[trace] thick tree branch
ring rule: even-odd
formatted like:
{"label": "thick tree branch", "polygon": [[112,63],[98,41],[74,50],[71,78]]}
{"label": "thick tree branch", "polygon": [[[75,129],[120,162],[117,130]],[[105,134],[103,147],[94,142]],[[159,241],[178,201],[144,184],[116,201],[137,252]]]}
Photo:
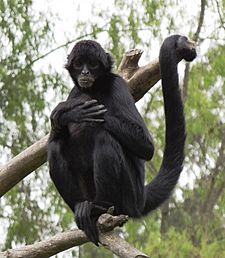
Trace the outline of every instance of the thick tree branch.
{"label": "thick tree branch", "polygon": [[[81,245],[89,241],[88,240],[84,233],[80,230],[75,229],[61,233],[59,233],[50,239],[43,241],[37,243],[16,249],[11,249],[4,252],[0,252],[0,258],[46,258],[68,249],[75,246]],[[113,253],[122,258],[146,258],[150,257],[142,253],[132,246],[119,236],[116,232],[111,230],[118,226],[123,225],[127,220],[127,216],[123,215],[117,216],[112,216],[109,214],[103,214],[98,220],[100,232],[100,241],[102,245],[113,252]]]}
{"label": "thick tree branch", "polygon": [[9,190],[26,176],[39,167],[46,161],[47,155],[46,151],[46,147],[48,136],[47,134],[46,136],[34,144],[29,147],[25,150],[19,154],[7,163],[4,166],[0,167],[0,197],[6,193]]}
{"label": "thick tree branch", "polygon": [[128,51],[127,51],[124,56],[118,69],[118,71],[122,77],[128,81],[128,86],[129,84],[130,91],[136,102],[140,99],[147,93],[149,89],[153,87],[160,79],[159,60],[157,59],[153,60],[153,61],[146,65],[141,67],[138,66],[138,62],[143,52],[142,50],[137,49],[133,49]]}
{"label": "thick tree branch", "polygon": [[156,59],[150,63],[144,66],[139,68],[128,81],[131,93],[136,101],[140,100],[160,79],[161,78],[160,76],[159,61],[160,60]]}

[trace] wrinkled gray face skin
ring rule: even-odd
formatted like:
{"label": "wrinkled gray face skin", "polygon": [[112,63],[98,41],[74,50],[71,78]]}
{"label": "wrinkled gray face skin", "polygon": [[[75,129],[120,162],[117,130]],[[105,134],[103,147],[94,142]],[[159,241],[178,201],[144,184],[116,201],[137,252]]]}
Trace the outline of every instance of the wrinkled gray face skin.
{"label": "wrinkled gray face skin", "polygon": [[79,85],[79,87],[84,89],[92,87],[96,79],[100,76],[101,72],[101,65],[98,60],[91,59],[85,58],[78,58],[80,57],[73,59],[73,68],[74,72],[73,74],[77,81]]}

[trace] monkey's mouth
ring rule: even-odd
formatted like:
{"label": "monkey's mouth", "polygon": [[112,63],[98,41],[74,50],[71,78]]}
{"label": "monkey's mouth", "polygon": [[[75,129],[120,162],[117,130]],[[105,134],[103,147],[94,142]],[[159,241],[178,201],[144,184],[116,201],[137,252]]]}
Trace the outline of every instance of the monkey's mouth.
{"label": "monkey's mouth", "polygon": [[78,83],[81,88],[88,88],[92,87],[92,86],[94,82],[94,78],[90,77],[82,77],[78,79]]}

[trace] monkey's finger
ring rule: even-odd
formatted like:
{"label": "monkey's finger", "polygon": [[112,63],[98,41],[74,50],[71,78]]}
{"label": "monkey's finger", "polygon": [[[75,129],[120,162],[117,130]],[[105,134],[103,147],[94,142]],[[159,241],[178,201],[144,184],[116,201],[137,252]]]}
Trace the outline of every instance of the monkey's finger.
{"label": "monkey's finger", "polygon": [[93,204],[94,205],[94,209],[93,207],[91,215],[95,217],[98,217],[104,213],[107,213],[107,209],[101,206]]}
{"label": "monkey's finger", "polygon": [[106,110],[107,109],[103,106],[105,105],[94,105],[96,106],[92,106],[90,107],[85,109],[85,113],[94,112],[102,110]]}
{"label": "monkey's finger", "polygon": [[98,237],[98,233],[96,225],[96,221],[93,219],[92,215],[92,211],[94,208],[93,204],[91,203],[89,203],[87,218],[88,228],[89,229],[87,233],[89,235],[89,239],[96,245],[98,246],[98,241],[99,243]]}
{"label": "monkey's finger", "polygon": [[85,222],[88,213],[89,203],[88,201],[85,201],[80,204],[79,213],[79,219],[80,229],[84,230],[85,229],[86,221]]}
{"label": "monkey's finger", "polygon": [[103,109],[95,112],[89,112],[84,115],[88,118],[97,117],[98,117],[98,116],[103,114],[107,112],[107,109]]}
{"label": "monkey's finger", "polygon": [[97,246],[99,246],[98,241],[99,243],[99,234],[96,224],[96,220],[97,219],[93,218],[90,217],[91,224],[92,226],[91,225],[92,230],[91,228],[92,238],[92,242]]}
{"label": "monkey's finger", "polygon": [[85,118],[80,121],[82,122],[93,122],[102,123],[106,121],[103,119],[87,118]]}
{"label": "monkey's finger", "polygon": [[83,221],[82,219],[84,215],[84,206],[82,202],[81,205],[80,203],[77,209],[78,209],[76,216],[76,223],[78,227],[78,228],[82,230],[83,228]]}
{"label": "monkey's finger", "polygon": [[103,207],[107,208],[113,206],[113,203],[105,201],[93,201],[92,204]]}
{"label": "monkey's finger", "polygon": [[93,223],[93,219],[91,218],[91,214],[92,206],[90,203],[89,206],[88,205],[85,221],[85,232],[87,236],[92,242],[98,246],[98,235],[96,225],[97,224]]}
{"label": "monkey's finger", "polygon": [[100,211],[101,212],[106,212],[108,210],[106,208],[99,205],[94,205],[96,209]]}
{"label": "monkey's finger", "polygon": [[78,212],[75,216],[75,218],[76,224],[79,229],[81,229],[81,216],[79,215],[80,211],[78,211]]}
{"label": "monkey's finger", "polygon": [[85,221],[87,210],[87,203],[86,202],[82,203],[82,205],[80,211],[80,226],[83,231],[85,227]]}
{"label": "monkey's finger", "polygon": [[96,105],[97,102],[98,104],[98,101],[94,99],[93,100],[87,101],[83,104],[80,105],[81,108],[87,108],[91,106]]}
{"label": "monkey's finger", "polygon": [[99,238],[98,233],[96,233],[94,228],[92,227],[89,229],[88,229],[85,233],[89,240],[95,244],[97,246],[99,246]]}
{"label": "monkey's finger", "polygon": [[99,233],[95,222],[94,229],[94,244],[97,246],[99,246]]}
{"label": "monkey's finger", "polygon": [[80,223],[81,228],[85,233],[89,240],[92,241],[94,240],[94,236],[92,235],[92,231],[93,231],[91,222],[90,217],[91,206],[89,202],[85,201],[83,204],[81,211],[82,215],[80,217]]}

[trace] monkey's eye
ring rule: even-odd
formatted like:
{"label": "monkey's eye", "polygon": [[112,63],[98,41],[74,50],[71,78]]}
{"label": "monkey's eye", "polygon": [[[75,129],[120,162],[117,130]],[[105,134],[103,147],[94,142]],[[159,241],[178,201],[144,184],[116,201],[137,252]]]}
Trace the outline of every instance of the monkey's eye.
{"label": "monkey's eye", "polygon": [[94,61],[88,63],[88,68],[94,70],[99,68],[99,63]]}
{"label": "monkey's eye", "polygon": [[81,69],[82,69],[83,65],[79,60],[75,60],[73,63],[73,68],[78,70]]}

